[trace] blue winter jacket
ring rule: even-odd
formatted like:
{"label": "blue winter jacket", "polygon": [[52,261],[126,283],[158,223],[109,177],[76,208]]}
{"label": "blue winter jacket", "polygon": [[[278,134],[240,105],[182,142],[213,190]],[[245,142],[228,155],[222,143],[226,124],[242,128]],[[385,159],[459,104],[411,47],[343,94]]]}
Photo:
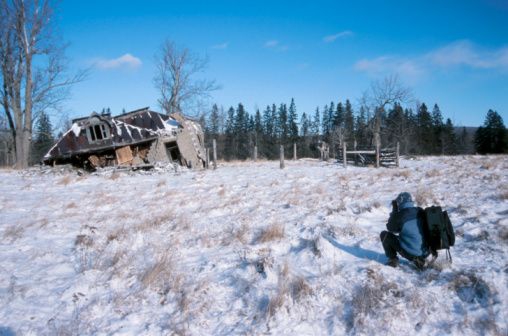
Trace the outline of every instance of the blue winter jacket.
{"label": "blue winter jacket", "polygon": [[420,213],[422,209],[414,206],[413,202],[407,202],[400,205],[398,211],[391,213],[387,225],[387,229],[391,232],[398,233],[401,247],[408,253],[414,256],[422,256],[426,257],[428,254],[428,250],[424,241],[423,234],[423,224]]}

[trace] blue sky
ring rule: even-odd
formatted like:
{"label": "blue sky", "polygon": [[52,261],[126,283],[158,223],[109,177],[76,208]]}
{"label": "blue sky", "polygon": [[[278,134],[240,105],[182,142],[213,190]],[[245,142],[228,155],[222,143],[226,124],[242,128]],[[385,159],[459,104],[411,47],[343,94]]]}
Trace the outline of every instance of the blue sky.
{"label": "blue sky", "polygon": [[242,102],[250,113],[271,103],[289,103],[294,96],[298,112],[312,113],[317,106],[350,99],[354,105],[373,80],[378,80],[390,74],[397,74],[403,83],[412,88],[415,97],[431,106],[438,103],[445,117],[450,117],[456,125],[473,126],[482,124],[489,108],[497,110],[508,123],[508,0],[422,1],[393,0],[379,1],[166,1],[90,1],[61,1],[56,14],[56,21],[64,41],[70,42],[66,52],[72,68],[92,68],[88,79],[74,86],[66,107],[71,117],[82,116],[109,106],[114,114],[146,106],[158,111],[158,92],[152,83],[155,72],[155,55],[163,41],[168,38],[198,54],[209,57],[209,66],[204,76],[216,80],[223,88],[213,93],[212,101],[227,108]]}

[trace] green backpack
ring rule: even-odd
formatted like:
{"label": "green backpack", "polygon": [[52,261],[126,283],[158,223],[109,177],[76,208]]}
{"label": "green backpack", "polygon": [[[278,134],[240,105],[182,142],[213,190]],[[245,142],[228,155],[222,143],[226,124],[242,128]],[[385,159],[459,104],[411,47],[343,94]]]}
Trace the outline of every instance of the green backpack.
{"label": "green backpack", "polygon": [[455,240],[455,233],[447,212],[442,210],[441,206],[431,206],[423,210],[424,224],[424,235],[427,245],[435,259],[438,255],[438,250],[447,249],[447,257],[452,263],[452,259],[450,251],[450,247],[454,246]]}

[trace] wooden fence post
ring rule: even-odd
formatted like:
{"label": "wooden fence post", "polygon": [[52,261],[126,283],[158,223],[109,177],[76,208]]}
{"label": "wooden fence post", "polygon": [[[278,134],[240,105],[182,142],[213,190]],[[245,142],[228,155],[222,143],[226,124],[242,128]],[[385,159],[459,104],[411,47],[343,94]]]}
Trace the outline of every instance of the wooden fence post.
{"label": "wooden fence post", "polygon": [[380,145],[378,142],[376,145],[376,168],[379,168],[380,166]]}
{"label": "wooden fence post", "polygon": [[[358,166],[358,154],[355,154],[354,156],[355,166]],[[357,150],[357,141],[355,138],[353,146],[355,153]]]}
{"label": "wooden fence post", "polygon": [[397,142],[396,149],[396,166],[399,167],[400,149],[400,144],[401,143]]}
{"label": "wooden fence post", "polygon": [[296,161],[297,159],[297,146],[295,142],[293,145],[293,160]]}
{"label": "wooden fence post", "polygon": [[253,157],[253,161],[256,162],[257,160],[257,155],[258,153],[257,146],[254,146]]}
{"label": "wooden fence post", "polygon": [[205,148],[206,159],[205,164],[205,168],[208,169],[209,169],[210,157],[210,150],[209,148]]}
{"label": "wooden fence post", "polygon": [[347,168],[347,146],[345,140],[343,143],[343,164],[344,168]]}
{"label": "wooden fence post", "polygon": [[284,169],[285,168],[284,159],[284,146],[282,145],[280,145],[280,169]]}
{"label": "wooden fence post", "polygon": [[216,139],[213,139],[213,169],[215,170],[217,167],[217,156],[216,143]]}

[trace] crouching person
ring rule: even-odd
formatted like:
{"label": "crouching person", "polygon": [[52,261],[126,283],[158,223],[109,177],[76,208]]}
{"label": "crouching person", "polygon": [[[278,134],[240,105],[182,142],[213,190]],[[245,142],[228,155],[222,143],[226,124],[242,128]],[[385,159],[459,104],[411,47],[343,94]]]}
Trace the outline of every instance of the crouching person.
{"label": "crouching person", "polygon": [[422,209],[415,206],[409,193],[404,192],[399,194],[392,204],[393,209],[390,215],[387,225],[388,231],[382,231],[380,236],[386,256],[389,258],[387,265],[397,267],[399,263],[397,253],[415,264],[418,269],[423,269],[425,262],[425,258],[429,255],[424,239],[423,230]]}

